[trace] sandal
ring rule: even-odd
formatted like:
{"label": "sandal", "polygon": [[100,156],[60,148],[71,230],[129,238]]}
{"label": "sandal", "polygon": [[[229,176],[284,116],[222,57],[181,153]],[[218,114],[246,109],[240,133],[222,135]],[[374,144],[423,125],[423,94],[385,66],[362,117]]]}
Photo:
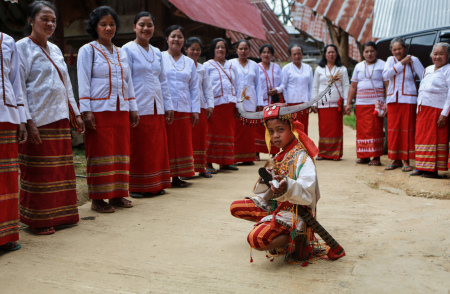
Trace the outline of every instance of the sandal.
{"label": "sandal", "polygon": [[360,158],[355,162],[358,164],[367,164],[371,162],[370,159],[366,158]]}
{"label": "sandal", "polygon": [[39,227],[41,228],[30,227],[30,230],[36,235],[50,235],[55,233],[55,229],[52,227]]}
{"label": "sandal", "polygon": [[413,167],[412,167],[408,165],[409,166],[403,166],[402,168],[402,172],[408,172],[413,171]]}
{"label": "sandal", "polygon": [[206,172],[209,172],[211,174],[217,174],[217,170],[214,168],[206,168]]}
{"label": "sandal", "polygon": [[421,176],[421,177],[426,178],[441,178],[438,174],[437,172],[424,172]]}
{"label": "sandal", "polygon": [[410,173],[410,176],[420,176],[424,173],[421,171],[416,169],[415,171]]}
{"label": "sandal", "polygon": [[100,213],[114,213],[115,211],[115,209],[109,204],[102,200],[103,201],[99,202],[101,201],[94,203],[94,200],[91,205],[91,210],[93,210]]}
{"label": "sandal", "polygon": [[165,195],[166,193],[166,191],[165,190],[161,190],[159,191],[155,193],[148,192],[142,194],[144,194],[144,198],[152,198],[150,197]]}
{"label": "sandal", "polygon": [[179,179],[175,181],[170,182],[172,183],[172,187],[179,188],[184,188],[188,187],[188,183]]}
{"label": "sandal", "polygon": [[213,177],[211,173],[207,171],[199,173],[199,176],[206,178],[211,178]]}
{"label": "sandal", "polygon": [[388,165],[385,169],[386,170],[392,170],[402,167],[400,166],[399,166],[391,164],[392,165]]}
{"label": "sandal", "polygon": [[5,244],[0,246],[0,251],[10,252],[18,250],[21,248],[21,244],[16,241],[12,242],[9,242]]}
{"label": "sandal", "polygon": [[129,200],[126,199],[122,197],[120,198],[115,198],[109,199],[109,204],[113,206],[125,208],[129,208],[133,207],[133,203]]}
{"label": "sandal", "polygon": [[371,166],[381,166],[381,164],[380,160],[373,160],[369,162],[368,165]]}
{"label": "sandal", "polygon": [[222,170],[228,170],[235,171],[239,170],[239,168],[233,165],[221,165],[220,168]]}
{"label": "sandal", "polygon": [[317,155],[316,160],[324,160],[324,158],[320,156],[318,156]]}
{"label": "sandal", "polygon": [[252,166],[256,164],[252,161],[247,161],[249,162],[242,162],[237,164],[237,165],[244,166]]}

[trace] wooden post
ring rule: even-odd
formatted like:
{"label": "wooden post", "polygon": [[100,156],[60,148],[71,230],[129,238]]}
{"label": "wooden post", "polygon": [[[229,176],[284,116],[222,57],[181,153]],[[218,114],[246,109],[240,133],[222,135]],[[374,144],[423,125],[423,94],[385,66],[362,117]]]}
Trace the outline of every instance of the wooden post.
{"label": "wooden post", "polygon": [[343,65],[347,67],[349,66],[349,61],[348,40],[349,34],[339,27],[336,28],[329,19],[325,18],[329,32],[333,42],[336,46],[338,49]]}
{"label": "wooden post", "polygon": [[63,54],[64,54],[64,25],[62,15],[63,17],[63,6],[64,1],[62,0],[53,0],[53,5],[55,6],[56,12],[56,27],[55,31],[52,36],[52,40],[54,44],[58,46]]}

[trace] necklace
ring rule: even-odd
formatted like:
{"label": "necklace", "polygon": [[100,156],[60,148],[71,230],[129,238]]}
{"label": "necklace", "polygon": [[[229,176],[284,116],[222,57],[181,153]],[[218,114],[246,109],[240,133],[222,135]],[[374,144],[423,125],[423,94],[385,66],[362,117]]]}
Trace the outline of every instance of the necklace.
{"label": "necklace", "polygon": [[[326,68],[325,72],[325,76],[328,77],[334,76],[334,73],[336,72],[336,68],[337,67],[333,66],[332,71],[334,67],[334,69],[333,74],[330,69],[329,71],[328,65],[325,65],[325,70]],[[330,74],[330,76],[328,76],[326,72],[327,72],[327,68]]]}
{"label": "necklace", "polygon": [[300,75],[302,73],[303,69],[301,64],[300,63],[300,68],[296,67],[298,66],[293,63],[295,69]]}
{"label": "necklace", "polygon": [[155,59],[155,55],[151,45],[149,45],[150,50],[151,49],[153,57],[153,60],[150,61],[146,56],[142,50],[140,45],[135,41],[134,41],[139,49],[141,53],[144,57],[149,63],[153,63]]}
{"label": "necklace", "polygon": [[[97,42],[100,46],[100,47],[104,54],[108,59],[111,64],[118,65],[118,64],[117,64],[111,60],[111,59],[104,49],[104,46],[102,44],[97,41]],[[119,65],[120,63],[120,56],[119,52],[116,47],[116,50],[118,57]],[[115,46],[113,44],[113,51],[112,55],[114,54],[114,50]]]}
{"label": "necklace", "polygon": [[366,74],[367,73],[368,75],[369,71],[368,73],[369,70],[367,70],[367,63],[368,62],[364,61],[365,67],[365,78],[367,79],[371,79],[373,75],[376,61],[373,65],[372,72],[368,77]]}
{"label": "necklace", "polygon": [[[241,71],[244,75],[244,77],[249,73],[250,67],[250,65],[248,68],[246,73],[244,70],[245,66],[244,68],[240,62],[239,63],[241,70]],[[249,63],[247,61],[246,67]]]}
{"label": "necklace", "polygon": [[184,55],[181,55],[181,58],[183,58],[183,67],[180,69],[177,68],[174,60],[172,56],[169,52],[167,52],[169,56],[173,66],[177,71],[183,71],[183,70],[185,67],[185,62]]}

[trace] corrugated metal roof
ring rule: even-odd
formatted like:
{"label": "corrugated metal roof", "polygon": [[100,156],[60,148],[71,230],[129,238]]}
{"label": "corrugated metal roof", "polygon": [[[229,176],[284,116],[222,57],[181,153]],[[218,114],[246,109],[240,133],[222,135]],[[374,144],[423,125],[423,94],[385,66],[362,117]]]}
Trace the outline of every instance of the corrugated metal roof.
{"label": "corrugated metal roof", "polygon": [[[252,0],[253,4],[259,11],[261,15],[267,40],[255,39],[250,39],[249,42],[251,46],[250,57],[259,58],[259,48],[264,44],[269,43],[275,48],[274,61],[287,61],[289,58],[288,52],[289,40],[288,33],[275,14],[265,1],[257,0]],[[232,43],[242,39],[246,39],[250,38],[246,35],[235,31],[227,30],[227,36],[232,39]]]}
{"label": "corrugated metal roof", "polygon": [[[314,39],[325,44],[329,44],[333,42],[329,34],[328,28],[325,21],[323,16],[318,13],[314,13],[313,9],[305,5],[296,2],[293,6],[291,15],[293,24],[295,27]],[[349,57],[356,61],[360,61],[361,57],[358,46],[354,38],[350,34],[349,39]],[[322,3],[323,7],[325,5]]]}
{"label": "corrugated metal roof", "polygon": [[193,1],[189,0],[168,0],[191,19],[203,23],[214,26],[239,32],[260,39],[265,40],[266,36],[261,16],[257,8],[248,0],[229,0],[225,1],[219,0],[197,0]]}
{"label": "corrugated metal roof", "polygon": [[441,26],[446,26],[450,25],[450,0],[375,0],[374,12],[373,35],[378,38],[382,38],[394,36]]}
{"label": "corrugated metal roof", "polygon": [[310,8],[322,16],[332,21],[333,24],[341,28],[362,44],[372,39],[373,9],[375,4],[375,0],[296,0],[296,3],[302,4]]}

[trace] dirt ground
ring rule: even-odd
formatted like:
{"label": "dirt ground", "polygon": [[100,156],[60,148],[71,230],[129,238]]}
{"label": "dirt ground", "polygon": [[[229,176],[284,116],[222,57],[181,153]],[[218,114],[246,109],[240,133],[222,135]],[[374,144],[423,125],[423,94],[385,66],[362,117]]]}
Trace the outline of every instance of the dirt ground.
{"label": "dirt ground", "polygon": [[[245,239],[253,224],[230,216],[229,205],[234,200],[249,196],[262,161],[251,167],[243,167],[237,172],[221,172],[210,179],[195,178],[188,189],[169,189],[166,195],[150,199],[135,200],[133,209],[119,209],[113,214],[100,214],[90,210],[89,202],[80,207],[80,224],[74,227],[62,229],[52,236],[34,236],[25,229],[20,233],[22,249],[16,252],[0,255],[0,293],[275,293],[435,293],[450,293],[450,243],[448,226],[450,222],[449,179],[433,179],[413,178],[398,169],[390,172],[382,170],[389,161],[384,157],[382,168],[355,164],[355,131],[346,127],[344,133],[344,158],[341,162],[326,161],[316,162],[322,197],[318,204],[318,219],[345,249],[347,256],[335,262],[322,260],[306,267],[285,264],[282,257],[269,262],[263,252],[253,252],[254,263],[249,263],[249,247]],[[317,142],[317,115],[312,115],[310,121],[310,136]],[[83,183],[84,179],[78,179],[78,183]]]}

